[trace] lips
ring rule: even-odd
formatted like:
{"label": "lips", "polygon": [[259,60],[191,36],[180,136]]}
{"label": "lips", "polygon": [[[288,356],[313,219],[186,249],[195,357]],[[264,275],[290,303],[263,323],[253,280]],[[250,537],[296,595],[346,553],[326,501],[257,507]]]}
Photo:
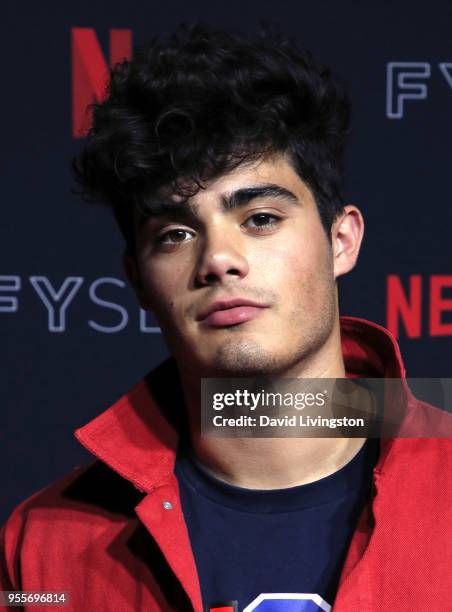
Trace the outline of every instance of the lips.
{"label": "lips", "polygon": [[225,301],[217,301],[199,315],[198,320],[211,327],[220,327],[240,324],[255,318],[268,306],[257,302],[241,298],[234,298],[236,299]]}

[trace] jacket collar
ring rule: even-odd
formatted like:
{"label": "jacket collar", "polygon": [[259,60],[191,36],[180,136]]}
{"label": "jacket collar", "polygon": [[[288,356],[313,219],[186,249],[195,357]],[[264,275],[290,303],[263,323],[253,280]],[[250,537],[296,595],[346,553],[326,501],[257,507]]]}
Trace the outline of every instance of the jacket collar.
{"label": "jacket collar", "polygon": [[[75,436],[86,449],[142,491],[148,493],[168,480],[173,472],[178,440],[185,412],[182,392],[174,359],[170,358],[151,372],[109,408],[87,424],[75,431]],[[390,332],[380,325],[355,317],[340,317],[342,347],[347,377],[390,378],[405,379],[405,370],[397,342]],[[391,440],[382,441],[379,466],[383,461],[389,450]],[[404,382],[403,392],[410,396],[409,388]]]}

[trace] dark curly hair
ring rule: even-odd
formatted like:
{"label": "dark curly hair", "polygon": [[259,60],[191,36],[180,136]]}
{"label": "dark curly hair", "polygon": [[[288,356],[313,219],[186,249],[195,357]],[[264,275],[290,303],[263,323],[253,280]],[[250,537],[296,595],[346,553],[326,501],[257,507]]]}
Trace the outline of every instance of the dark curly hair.
{"label": "dark curly hair", "polygon": [[198,23],[191,26],[183,25],[165,39],[157,38],[136,51],[132,60],[117,64],[112,70],[105,101],[92,105],[93,123],[81,154],[72,164],[84,198],[105,203],[111,206],[125,239],[129,252],[134,253],[133,226],[133,208],[145,215],[150,197],[163,185],[170,185],[174,192],[185,198],[192,196],[209,180],[221,175],[242,163],[276,153],[286,153],[298,174],[311,190],[316,201],[322,223],[328,236],[334,219],[342,209],[342,163],[344,142],[349,123],[350,103],[344,91],[332,76],[330,70],[314,62],[309,53],[299,51],[295,43],[264,31],[255,42]]}

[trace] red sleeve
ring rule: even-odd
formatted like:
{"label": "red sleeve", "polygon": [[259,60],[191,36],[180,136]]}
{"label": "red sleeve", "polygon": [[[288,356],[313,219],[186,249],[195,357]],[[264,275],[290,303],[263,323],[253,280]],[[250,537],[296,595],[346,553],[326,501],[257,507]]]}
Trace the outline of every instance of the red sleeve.
{"label": "red sleeve", "polygon": [[[20,589],[17,583],[18,573],[15,569],[19,567],[19,561],[15,551],[10,545],[14,540],[17,541],[17,538],[9,538],[14,534],[10,531],[9,522],[0,529],[0,591],[15,591]],[[22,607],[18,608],[17,606],[8,606],[1,609],[8,610],[22,610]],[[10,520],[14,520],[12,516]]]}

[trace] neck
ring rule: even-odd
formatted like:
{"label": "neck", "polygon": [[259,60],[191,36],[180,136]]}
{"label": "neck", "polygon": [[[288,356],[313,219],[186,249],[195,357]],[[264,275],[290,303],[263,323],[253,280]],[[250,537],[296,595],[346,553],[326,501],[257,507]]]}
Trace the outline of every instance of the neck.
{"label": "neck", "polygon": [[[214,476],[232,485],[253,489],[273,489],[286,488],[316,481],[335,472],[348,463],[364,444],[365,438],[258,438],[218,437],[202,436],[200,429],[200,379],[203,375],[191,373],[181,367],[180,372],[190,423],[191,444],[198,458]],[[277,375],[282,378],[342,378],[346,376],[341,348],[339,324],[320,351],[302,363],[294,364],[284,372]]]}
{"label": "neck", "polygon": [[310,483],[335,473],[353,458],[366,441],[362,438],[328,439],[330,438],[305,439],[263,438],[259,439],[239,438],[216,438],[214,445],[208,444],[201,438],[195,438],[193,442],[194,450],[199,459],[214,476],[232,485],[250,489],[281,489]]}

